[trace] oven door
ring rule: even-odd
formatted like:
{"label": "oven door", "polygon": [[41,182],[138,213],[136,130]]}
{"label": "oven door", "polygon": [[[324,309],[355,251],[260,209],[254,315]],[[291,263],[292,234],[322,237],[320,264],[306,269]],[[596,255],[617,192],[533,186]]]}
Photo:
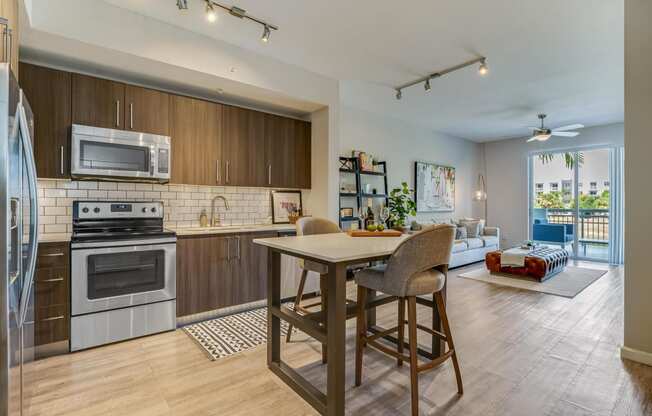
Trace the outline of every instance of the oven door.
{"label": "oven door", "polygon": [[[107,247],[74,248],[71,252],[71,315],[78,315],[176,299],[176,243],[149,244],[144,240],[131,242],[127,246]],[[87,245],[98,245],[98,243],[90,243]]]}

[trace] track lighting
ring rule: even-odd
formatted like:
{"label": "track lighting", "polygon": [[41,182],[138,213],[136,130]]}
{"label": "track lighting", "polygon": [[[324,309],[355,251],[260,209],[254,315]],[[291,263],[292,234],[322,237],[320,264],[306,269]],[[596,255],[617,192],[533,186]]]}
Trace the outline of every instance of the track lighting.
{"label": "track lighting", "polygon": [[268,44],[271,33],[271,32],[268,26],[266,25],[265,24],[263,34],[261,38],[261,41]]}
{"label": "track lighting", "polygon": [[424,90],[427,92],[431,91],[431,80],[475,64],[480,63],[480,66],[478,70],[479,74],[483,76],[488,73],[488,68],[486,64],[486,57],[482,56],[471,60],[437,72],[435,72],[427,76],[411,82],[404,84],[394,88],[396,92],[396,99],[400,100],[402,97],[402,90],[420,83],[424,82]]}
{"label": "track lighting", "polygon": [[[273,30],[279,30],[278,26],[272,24],[248,14],[246,10],[234,5],[230,6],[225,5],[212,0],[203,0],[205,3],[205,11],[207,20],[212,23],[216,21],[218,17],[217,12],[217,8],[223,9],[231,15],[240,19],[250,21],[259,24],[263,27],[263,33],[261,37],[261,41],[268,44],[272,29]],[[179,10],[188,10],[188,0],[177,0],[176,4]]]}
{"label": "track lighting", "polygon": [[210,0],[206,0],[206,17],[208,21],[212,23],[216,21],[217,19],[217,14],[211,1]]}
{"label": "track lighting", "polygon": [[482,60],[478,70],[478,73],[482,76],[483,76],[487,75],[489,71],[487,66],[486,64],[486,60]]}

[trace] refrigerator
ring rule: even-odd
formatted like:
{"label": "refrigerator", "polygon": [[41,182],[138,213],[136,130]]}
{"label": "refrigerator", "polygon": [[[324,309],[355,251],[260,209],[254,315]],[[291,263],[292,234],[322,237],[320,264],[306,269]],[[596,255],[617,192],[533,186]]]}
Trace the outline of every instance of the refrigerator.
{"label": "refrigerator", "polygon": [[0,260],[2,281],[0,287],[0,416],[19,416],[28,415],[29,401],[31,396],[30,369],[34,356],[34,281],[39,234],[37,181],[32,142],[34,122],[30,107],[8,65],[4,62],[0,67],[0,218],[4,219],[4,226],[0,228]]}

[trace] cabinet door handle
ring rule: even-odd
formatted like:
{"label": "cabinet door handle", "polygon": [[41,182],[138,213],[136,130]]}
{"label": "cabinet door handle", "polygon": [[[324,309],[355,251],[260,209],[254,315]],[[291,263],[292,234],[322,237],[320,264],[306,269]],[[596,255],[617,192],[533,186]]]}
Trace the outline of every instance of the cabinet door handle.
{"label": "cabinet door handle", "polygon": [[64,146],[60,146],[60,174],[63,175],[64,175]]}
{"label": "cabinet door handle", "polygon": [[60,277],[61,278],[56,278],[48,279],[37,281],[37,283],[50,283],[64,281],[64,278]]}
{"label": "cabinet door handle", "polygon": [[44,322],[57,320],[64,319],[65,317],[64,315],[60,315],[60,316],[45,318],[41,320],[37,321],[40,322]]}
{"label": "cabinet door handle", "polygon": [[216,182],[219,183],[220,183],[220,159],[216,160]]}
{"label": "cabinet door handle", "polygon": [[120,125],[120,101],[118,100],[116,100],[116,126],[119,127]]}
{"label": "cabinet door handle", "polygon": [[229,175],[230,162],[227,159],[226,164],[226,178],[225,182],[228,183],[230,182]]}
{"label": "cabinet door handle", "polygon": [[130,129],[133,129],[133,107],[134,109],[133,103],[130,103]]}
{"label": "cabinet door handle", "polygon": [[240,260],[240,245],[241,241],[240,236],[238,236],[236,237],[237,243],[237,259]]}
{"label": "cabinet door handle", "polygon": [[227,261],[229,261],[230,263],[231,258],[231,254],[230,256],[231,250],[231,237],[228,237],[226,238],[227,242]]}
{"label": "cabinet door handle", "polygon": [[65,253],[61,252],[57,252],[59,253],[51,253],[40,255],[43,257],[57,257],[64,256]]}
{"label": "cabinet door handle", "polygon": [[272,166],[270,163],[268,166],[268,185],[271,185],[272,183]]}

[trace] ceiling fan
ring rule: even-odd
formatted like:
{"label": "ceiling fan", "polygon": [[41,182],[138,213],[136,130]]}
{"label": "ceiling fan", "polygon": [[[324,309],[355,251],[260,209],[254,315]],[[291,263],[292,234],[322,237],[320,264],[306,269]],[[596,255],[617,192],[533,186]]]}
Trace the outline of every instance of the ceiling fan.
{"label": "ceiling fan", "polygon": [[527,140],[528,143],[534,141],[547,141],[551,136],[570,137],[574,137],[580,134],[579,132],[568,131],[572,130],[584,128],[584,125],[580,124],[575,124],[559,127],[555,129],[550,129],[544,126],[544,120],[547,115],[545,114],[538,114],[538,117],[541,121],[541,127],[529,127],[533,132],[533,136]]}

